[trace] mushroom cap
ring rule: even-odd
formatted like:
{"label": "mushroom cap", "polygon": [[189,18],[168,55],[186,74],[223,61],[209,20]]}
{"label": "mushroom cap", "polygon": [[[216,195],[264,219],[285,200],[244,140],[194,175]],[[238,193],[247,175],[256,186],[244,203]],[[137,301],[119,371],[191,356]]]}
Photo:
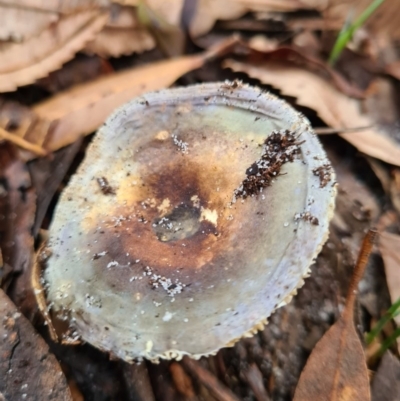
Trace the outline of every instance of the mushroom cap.
{"label": "mushroom cap", "polygon": [[[150,93],[129,102],[113,113],[99,130],[87,151],[86,157],[62,194],[52,222],[47,247],[52,251],[44,271],[47,294],[54,315],[67,321],[82,339],[125,360],[194,357],[211,354],[263,328],[267,317],[277,308],[287,303],[303,281],[328,235],[328,225],[334,209],[335,186],[329,162],[307,119],[279,98],[236,81],[232,83],[211,83]],[[295,138],[293,156],[279,168],[267,186],[261,185],[256,193],[244,193],[244,185],[257,161],[274,162],[266,150],[265,140],[276,134]],[[284,148],[280,156],[290,154]]]}

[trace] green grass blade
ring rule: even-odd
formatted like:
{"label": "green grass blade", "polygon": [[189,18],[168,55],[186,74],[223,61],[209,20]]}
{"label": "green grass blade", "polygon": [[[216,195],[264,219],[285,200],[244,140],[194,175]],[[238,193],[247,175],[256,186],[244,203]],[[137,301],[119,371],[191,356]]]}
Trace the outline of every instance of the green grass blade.
{"label": "green grass blade", "polygon": [[400,297],[387,311],[384,316],[380,319],[370,332],[366,335],[366,342],[369,346],[373,341],[379,334],[387,323],[400,313]]}
{"label": "green grass blade", "polygon": [[381,345],[379,349],[376,354],[379,356],[382,356],[386,351],[388,349],[392,346],[392,344],[396,342],[397,338],[400,337],[400,328],[399,326],[392,334],[392,335],[387,338]]}
{"label": "green grass blade", "polygon": [[343,50],[347,44],[352,38],[356,30],[362,26],[366,21],[376,10],[385,0],[374,0],[353,23],[349,26],[341,30],[337,38],[329,57],[328,64],[332,65],[336,62]]}

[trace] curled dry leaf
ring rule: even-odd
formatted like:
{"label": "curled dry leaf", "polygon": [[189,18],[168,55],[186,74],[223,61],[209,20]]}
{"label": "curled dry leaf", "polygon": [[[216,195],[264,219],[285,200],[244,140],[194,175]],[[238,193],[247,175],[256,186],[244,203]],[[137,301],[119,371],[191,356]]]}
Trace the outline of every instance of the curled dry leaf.
{"label": "curled dry leaf", "polygon": [[146,0],[146,4],[154,11],[158,14],[162,16],[165,21],[170,24],[175,26],[179,26],[183,7],[185,0]]}
{"label": "curled dry leaf", "polygon": [[191,56],[185,56],[178,58],[146,65],[142,67],[125,70],[110,76],[102,77],[96,80],[73,88],[33,107],[33,110],[39,118],[36,129],[32,127],[29,132],[34,142],[46,140],[44,146],[50,152],[72,143],[82,135],[91,133],[102,124],[106,117],[116,108],[136,96],[150,91],[168,87],[182,75],[194,69],[199,68],[211,57],[221,54],[233,45],[235,41],[229,40],[202,54]]}
{"label": "curled dry leaf", "polygon": [[327,78],[338,90],[351,97],[363,99],[366,95],[366,92],[357,87],[353,84],[346,80],[343,76],[333,69],[324,61],[315,55],[311,54],[305,50],[293,45],[291,46],[281,46],[278,48],[263,53],[255,52],[255,56],[257,59],[262,58],[256,62],[263,60],[280,62],[281,61],[287,62],[313,72],[324,78]]}
{"label": "curled dry leaf", "polygon": [[248,11],[246,7],[242,5],[236,0],[230,2],[228,7],[225,2],[218,0],[198,0],[197,3],[196,12],[190,24],[189,31],[192,37],[197,37],[207,33],[218,19],[224,20],[235,19],[243,15]]}
{"label": "curled dry leaf", "polygon": [[[394,304],[400,297],[400,235],[393,234],[388,232],[383,232],[380,237],[379,246],[380,251],[384,262],[386,278],[391,300]],[[400,314],[394,318],[399,328],[400,326]],[[400,352],[400,338],[398,338],[398,348]]]}
{"label": "curled dry leaf", "polygon": [[117,4],[113,4],[109,13],[108,22],[99,34],[97,34],[93,41],[89,42],[85,47],[85,51],[89,53],[95,53],[103,57],[117,57],[123,55],[127,55],[135,52],[140,53],[144,51],[149,50],[155,47],[155,42],[152,36],[144,27],[140,26],[137,19],[136,10],[132,7],[124,7]]}
{"label": "curled dry leaf", "polygon": [[389,137],[385,135],[376,127],[371,127],[374,123],[369,116],[362,112],[362,105],[360,101],[350,98],[337,90],[322,78],[304,69],[283,63],[271,62],[266,62],[262,64],[237,62],[233,60],[225,60],[224,66],[238,72],[243,72],[256,79],[280,89],[283,95],[296,97],[298,104],[314,109],[327,124],[339,130],[356,127],[370,127],[363,130],[340,134],[340,136],[356,147],[359,151],[394,165],[400,166],[400,145]]}
{"label": "curled dry leaf", "polygon": [[69,389],[66,380],[56,359],[49,351],[48,347],[42,338],[35,331],[29,322],[17,309],[4,292],[0,288],[0,314],[1,318],[0,327],[0,367],[0,400],[2,394],[5,400],[25,400],[40,401],[44,400],[61,401],[72,401]]}
{"label": "curled dry leaf", "polygon": [[[153,36],[157,44],[157,47],[165,54],[169,57],[175,57],[183,54],[184,52],[186,39],[185,34],[181,28],[179,22],[172,24],[166,19],[165,14],[168,15],[162,8],[163,13],[161,13],[148,6],[146,2],[141,1],[137,9],[138,17],[141,24],[149,29]],[[182,1],[171,1],[171,8],[174,9],[174,5],[179,5]]]}
{"label": "curled dry leaf", "polygon": [[353,275],[348,294],[344,311],[338,321],[334,324],[317,344],[312,352],[302,373],[294,397],[294,401],[370,401],[370,392],[367,367],[364,352],[354,325],[354,307],[358,284],[364,272],[377,232],[370,229],[364,240]]}
{"label": "curled dry leaf", "polygon": [[0,40],[3,41],[20,42],[25,40],[30,37],[37,35],[41,32],[48,26],[58,20],[59,14],[55,12],[48,12],[39,10],[15,8],[8,6],[0,5]]}
{"label": "curled dry leaf", "polygon": [[85,50],[88,53],[95,53],[102,57],[117,57],[134,53],[139,53],[155,48],[155,43],[153,37],[148,32],[148,31],[142,28],[113,28],[105,27],[95,38],[95,39],[86,45]]}
{"label": "curled dry leaf", "polygon": [[63,16],[55,26],[50,27],[37,36],[35,36],[21,43],[10,43],[0,44],[0,91],[3,92],[15,90],[19,86],[29,84],[33,82],[37,79],[45,76],[50,72],[61,67],[61,65],[71,59],[77,51],[81,50],[88,41],[92,39],[97,32],[104,26],[107,16],[104,12],[96,10],[82,12],[75,14]]}

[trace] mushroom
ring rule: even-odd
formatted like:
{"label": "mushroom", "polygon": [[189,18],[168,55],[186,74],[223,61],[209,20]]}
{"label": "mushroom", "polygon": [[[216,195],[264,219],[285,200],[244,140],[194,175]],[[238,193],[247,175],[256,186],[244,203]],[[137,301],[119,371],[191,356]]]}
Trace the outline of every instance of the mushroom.
{"label": "mushroom", "polygon": [[127,361],[145,358],[152,360],[210,355],[263,328],[269,315],[277,308],[288,303],[309,273],[309,269],[327,238],[329,221],[333,214],[335,191],[333,171],[319,142],[306,118],[280,99],[259,89],[234,81],[171,89],[147,94],[124,105],[116,111],[99,130],[87,151],[85,159],[60,197],[50,229],[43,265],[47,301],[51,306],[53,319],[65,320],[70,328],[69,332],[99,348]]}

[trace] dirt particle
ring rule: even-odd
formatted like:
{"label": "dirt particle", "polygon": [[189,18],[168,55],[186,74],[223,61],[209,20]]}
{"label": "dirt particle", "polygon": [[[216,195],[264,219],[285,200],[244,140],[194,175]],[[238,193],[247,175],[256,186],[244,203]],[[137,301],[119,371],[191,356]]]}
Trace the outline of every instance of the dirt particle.
{"label": "dirt particle", "polygon": [[313,169],[313,174],[319,178],[320,182],[320,188],[324,188],[329,182],[331,180],[332,170],[332,166],[328,163],[326,163],[321,166],[317,168]]}
{"label": "dirt particle", "polygon": [[260,159],[253,163],[246,171],[246,176],[239,188],[234,191],[234,201],[238,198],[246,199],[247,197],[256,195],[262,192],[263,188],[270,186],[274,180],[279,176],[282,165],[288,162],[292,162],[299,151],[299,143],[294,133],[287,130],[282,132],[274,132],[265,140],[263,152]]}
{"label": "dirt particle", "polygon": [[103,176],[104,177],[99,177],[96,179],[103,194],[106,195],[115,195],[115,189],[111,186],[110,185],[107,179]]}
{"label": "dirt particle", "polygon": [[296,222],[297,221],[301,219],[305,221],[307,221],[314,225],[319,225],[319,221],[317,217],[313,216],[310,212],[304,212],[300,213],[297,213],[294,218]]}

